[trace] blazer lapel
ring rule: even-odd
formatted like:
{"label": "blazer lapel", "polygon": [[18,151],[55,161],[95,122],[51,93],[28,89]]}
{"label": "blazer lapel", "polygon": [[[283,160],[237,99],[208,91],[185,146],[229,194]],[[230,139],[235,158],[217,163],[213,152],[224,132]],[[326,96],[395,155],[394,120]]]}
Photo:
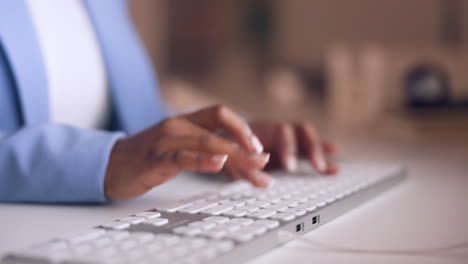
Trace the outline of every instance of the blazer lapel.
{"label": "blazer lapel", "polygon": [[43,62],[33,26],[26,6],[23,0],[16,0],[12,1],[0,1],[0,40],[5,50],[6,55],[11,67],[18,91],[20,106],[25,125],[33,125],[47,122],[48,118],[48,103],[47,82]]}
{"label": "blazer lapel", "polygon": [[96,32],[101,46],[101,51],[105,60],[114,106],[114,110],[117,116],[119,126],[123,129],[130,133],[134,133],[151,125],[158,121],[165,116],[164,107],[158,96],[156,82],[151,64],[135,32],[132,27],[132,23],[129,19],[127,1],[121,0],[84,0],[85,6],[87,8]]}

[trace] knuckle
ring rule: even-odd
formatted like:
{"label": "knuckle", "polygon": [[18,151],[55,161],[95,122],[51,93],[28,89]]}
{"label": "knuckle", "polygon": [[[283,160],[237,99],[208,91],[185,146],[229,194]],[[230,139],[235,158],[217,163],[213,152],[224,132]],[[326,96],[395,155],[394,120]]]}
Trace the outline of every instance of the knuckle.
{"label": "knuckle", "polygon": [[165,132],[174,131],[172,130],[176,129],[179,123],[179,120],[175,118],[169,118],[167,119],[166,119],[160,123],[160,129]]}
{"label": "knuckle", "polygon": [[317,137],[317,132],[315,128],[311,123],[307,122],[302,122],[301,126],[304,130],[309,136]]}
{"label": "knuckle", "polygon": [[161,153],[166,151],[169,149],[169,145],[168,141],[169,137],[165,136],[161,136],[154,142],[151,148],[151,151],[155,153]]}
{"label": "knuckle", "polygon": [[312,125],[307,121],[301,121],[297,123],[298,127],[303,128],[311,127]]}
{"label": "knuckle", "polygon": [[213,109],[217,117],[218,115],[218,117],[225,116],[228,112],[232,111],[227,106],[222,104],[218,104],[213,107]]}
{"label": "knuckle", "polygon": [[278,126],[278,128],[280,135],[284,136],[292,132],[292,127],[290,123],[286,122],[281,122]]}
{"label": "knuckle", "polygon": [[212,144],[214,141],[214,137],[211,135],[207,134],[203,134],[198,137],[198,142],[200,146],[204,146]]}
{"label": "knuckle", "polygon": [[180,163],[183,159],[184,154],[182,150],[177,150],[172,153],[172,157],[171,157],[174,162],[176,163]]}

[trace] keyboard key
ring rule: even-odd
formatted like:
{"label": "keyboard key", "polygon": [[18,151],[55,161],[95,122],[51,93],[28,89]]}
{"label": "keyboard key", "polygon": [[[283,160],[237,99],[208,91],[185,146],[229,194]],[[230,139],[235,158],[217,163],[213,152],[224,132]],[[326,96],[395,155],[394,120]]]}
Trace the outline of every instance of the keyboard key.
{"label": "keyboard key", "polygon": [[202,259],[206,261],[215,258],[218,254],[218,253],[215,247],[208,247],[199,251],[197,255],[201,257],[202,257]]}
{"label": "keyboard key", "polygon": [[216,223],[212,222],[203,221],[203,224],[199,227],[205,230],[208,230],[214,228],[216,225]]}
{"label": "keyboard key", "polygon": [[228,229],[229,225],[230,227],[229,222],[225,224],[223,224],[217,225],[217,226],[211,229],[211,231],[215,232],[216,231],[224,231],[229,232],[229,227]]}
{"label": "keyboard key", "polygon": [[104,229],[94,228],[93,229],[75,236],[68,239],[68,242],[72,244],[78,244],[87,241],[95,239],[104,235],[106,232]]}
{"label": "keyboard key", "polygon": [[160,242],[165,245],[173,245],[179,242],[180,241],[180,237],[176,235],[170,234],[156,234],[154,240],[155,241]]}
{"label": "keyboard key", "polygon": [[328,197],[326,200],[326,203],[329,204],[330,204],[336,201],[336,199],[333,195],[332,197]]}
{"label": "keyboard key", "polygon": [[223,215],[231,217],[241,217],[247,214],[248,213],[247,211],[239,210],[230,210],[225,212],[224,211]]}
{"label": "keyboard key", "polygon": [[269,209],[277,211],[279,211],[283,210],[287,208],[287,206],[283,204],[272,204],[262,207],[265,209]]}
{"label": "keyboard key", "polygon": [[213,217],[208,217],[203,219],[203,221],[211,222],[219,224],[225,223],[229,221],[230,219],[227,217],[215,216],[211,216]]}
{"label": "keyboard key", "polygon": [[208,222],[198,221],[194,221],[196,222],[192,222],[187,225],[187,226],[192,227],[200,227],[204,224]]}
{"label": "keyboard key", "polygon": [[99,250],[94,252],[94,254],[97,254],[98,258],[107,258],[115,256],[119,254],[120,252],[114,247],[104,247]]}
{"label": "keyboard key", "polygon": [[257,200],[255,199],[257,198],[252,196],[246,195],[242,195],[241,197],[236,199],[238,201],[242,201],[246,203],[249,202]]}
{"label": "keyboard key", "polygon": [[234,206],[240,206],[245,205],[246,202],[244,201],[233,200],[229,200],[227,201],[221,202],[222,204]]}
{"label": "keyboard key", "polygon": [[233,205],[223,204],[222,205],[218,205],[204,210],[200,212],[202,213],[214,215],[219,215],[226,211],[231,210],[235,207]]}
{"label": "keyboard key", "polygon": [[188,255],[191,251],[191,249],[190,248],[183,245],[184,244],[180,244],[176,246],[178,247],[171,248],[169,252],[169,253],[171,256],[171,258],[179,258]]}
{"label": "keyboard key", "polygon": [[127,252],[126,256],[126,260],[127,259],[132,263],[138,262],[140,260],[146,257],[147,253],[147,251],[143,248],[137,248],[137,249]]}
{"label": "keyboard key", "polygon": [[114,221],[107,224],[102,225],[102,227],[111,229],[120,230],[125,229],[131,226],[130,225],[130,224],[126,222],[116,221]]}
{"label": "keyboard key", "polygon": [[294,214],[282,213],[278,213],[270,217],[273,219],[275,219],[285,221],[290,221],[294,219],[295,217],[295,215]]}
{"label": "keyboard key", "polygon": [[243,233],[256,235],[260,235],[266,232],[268,229],[266,226],[262,225],[255,225],[255,222],[254,224],[244,227],[235,232],[236,233]]}
{"label": "keyboard key", "polygon": [[260,208],[256,206],[249,205],[246,205],[242,206],[238,206],[234,208],[237,210],[241,210],[249,212],[249,213],[252,212],[259,210]]}
{"label": "keyboard key", "polygon": [[145,217],[129,216],[130,217],[126,217],[124,218],[118,219],[118,221],[125,222],[132,224],[138,224],[143,222],[147,219]]}
{"label": "keyboard key", "polygon": [[182,201],[177,201],[169,203],[165,205],[160,206],[156,208],[155,209],[155,210],[163,212],[176,212],[176,211],[189,206],[193,205],[193,201],[188,201],[184,200]]}
{"label": "keyboard key", "polygon": [[321,201],[317,203],[316,206],[318,208],[324,207],[327,203],[326,201]]}
{"label": "keyboard key", "polygon": [[113,243],[113,240],[111,238],[107,237],[102,237],[97,239],[96,239],[92,241],[92,244],[96,247],[102,247],[107,246]]}
{"label": "keyboard key", "polygon": [[149,243],[145,245],[145,249],[151,254],[157,252],[159,252],[164,248],[166,247],[158,243]]}
{"label": "keyboard key", "polygon": [[234,248],[234,243],[232,241],[226,240],[220,240],[222,241],[217,241],[214,243],[212,243],[214,247],[218,248],[216,249],[224,253],[230,251]]}
{"label": "keyboard key", "polygon": [[270,202],[271,203],[278,203],[281,199],[281,197],[275,196],[271,196],[269,195],[265,197],[266,198],[260,197],[260,198]]}
{"label": "keyboard key", "polygon": [[143,212],[135,214],[135,216],[140,217],[144,217],[149,219],[152,218],[160,217],[162,215],[158,212],[146,211],[148,212]]}
{"label": "keyboard key", "polygon": [[146,224],[150,224],[156,226],[161,226],[166,224],[170,221],[168,219],[164,218],[155,218],[153,219],[149,219],[144,222]]}
{"label": "keyboard key", "polygon": [[225,196],[231,195],[231,194],[236,192],[240,192],[244,190],[252,188],[252,186],[251,184],[244,181],[237,181],[233,183],[232,183],[225,187],[220,190],[219,193],[220,195]]}
{"label": "keyboard key", "polygon": [[229,222],[225,224],[224,224],[218,227],[223,228],[228,232],[232,232],[237,230],[242,227],[240,226],[242,225],[234,224],[233,224]]}
{"label": "keyboard key", "polygon": [[270,217],[276,213],[276,211],[274,210],[265,209],[261,209],[257,211],[252,213],[248,214],[249,217],[258,218],[266,218]]}
{"label": "keyboard key", "polygon": [[229,224],[237,224],[242,226],[246,226],[251,224],[255,221],[253,219],[245,218],[234,218],[229,221]]}
{"label": "keyboard key", "polygon": [[210,229],[212,230],[205,230],[200,233],[200,235],[208,237],[213,239],[217,239],[222,238],[228,234],[227,230],[214,230]]}
{"label": "keyboard key", "polygon": [[138,245],[137,241],[136,241],[132,239],[126,239],[121,241],[120,241],[115,244],[116,246],[122,250],[130,250],[136,248]]}
{"label": "keyboard key", "polygon": [[177,201],[173,203],[172,203],[156,208],[158,211],[169,212],[176,212],[176,211],[181,209],[192,205],[194,203],[190,201]]}
{"label": "keyboard key", "polygon": [[300,202],[298,203],[305,202],[309,199],[308,198],[301,195],[302,196],[293,196],[287,200],[295,201]]}
{"label": "keyboard key", "polygon": [[111,230],[113,231],[108,231],[106,234],[106,236],[115,241],[123,240],[129,236],[129,232],[125,231]]}
{"label": "keyboard key", "polygon": [[130,234],[130,238],[133,239],[134,239],[140,243],[146,243],[150,241],[154,240],[155,236],[153,233],[145,232],[133,232]]}
{"label": "keyboard key", "polygon": [[249,202],[248,201],[247,205],[251,205],[255,206],[262,207],[266,206],[270,204],[270,202],[262,200],[257,200]]}
{"label": "keyboard key", "polygon": [[174,228],[173,231],[174,233],[183,235],[192,236],[199,234],[202,230],[200,228],[194,227],[181,226],[181,227]]}
{"label": "keyboard key", "polygon": [[[79,255],[84,255],[89,253],[94,249],[91,245],[87,244],[82,244],[77,246],[72,249],[73,253]],[[95,242],[97,241],[92,241]]]}
{"label": "keyboard key", "polygon": [[292,214],[293,214],[297,216],[301,216],[306,214],[306,210],[295,208],[288,208],[280,211],[283,213]]}
{"label": "keyboard key", "polygon": [[217,205],[217,203],[208,201],[209,202],[203,202],[186,207],[176,211],[181,212],[193,214],[199,213],[201,211]]}
{"label": "keyboard key", "polygon": [[185,246],[191,249],[191,250],[201,248],[208,244],[208,242],[206,239],[202,238],[186,238],[181,242],[183,243],[178,244],[178,246],[181,245]]}
{"label": "keyboard key", "polygon": [[280,204],[285,205],[289,207],[292,207],[298,204],[298,202],[294,200],[285,199],[284,201],[284,199],[280,201],[276,204]]}
{"label": "keyboard key", "polygon": [[217,223],[205,221],[196,221],[188,224],[188,227],[194,227],[199,228],[205,230],[211,229],[215,227]]}
{"label": "keyboard key", "polygon": [[279,222],[275,220],[258,220],[251,224],[256,226],[258,225],[263,226],[269,229],[273,229],[279,226]]}
{"label": "keyboard key", "polygon": [[241,230],[238,230],[238,231],[228,234],[226,237],[234,240],[240,242],[246,242],[251,240],[254,238],[254,234],[252,233],[241,232]]}
{"label": "keyboard key", "polygon": [[310,212],[316,210],[317,208],[318,207],[312,204],[306,203],[300,203],[294,206],[293,207],[293,208],[306,210],[306,211]]}

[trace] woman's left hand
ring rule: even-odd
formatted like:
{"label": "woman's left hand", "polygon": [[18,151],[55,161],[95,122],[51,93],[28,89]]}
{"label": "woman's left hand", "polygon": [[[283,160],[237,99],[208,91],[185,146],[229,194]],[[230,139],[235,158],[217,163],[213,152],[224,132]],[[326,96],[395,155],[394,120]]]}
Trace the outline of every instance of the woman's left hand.
{"label": "woman's left hand", "polygon": [[[307,122],[294,123],[290,122],[280,122],[254,121],[249,124],[253,132],[258,138],[264,147],[264,151],[271,154],[270,160],[267,165],[267,169],[285,169],[289,171],[295,171],[298,166],[298,159],[302,158],[307,159],[316,170],[324,174],[332,175],[337,173],[338,167],[328,158],[332,155],[336,154],[338,148],[333,144],[324,142],[320,137],[313,125]],[[247,178],[252,179],[258,179],[253,183],[259,187],[266,187],[271,181],[270,176],[265,172],[260,170],[244,169],[242,165],[232,161],[228,160],[225,166],[225,172],[233,179]]]}

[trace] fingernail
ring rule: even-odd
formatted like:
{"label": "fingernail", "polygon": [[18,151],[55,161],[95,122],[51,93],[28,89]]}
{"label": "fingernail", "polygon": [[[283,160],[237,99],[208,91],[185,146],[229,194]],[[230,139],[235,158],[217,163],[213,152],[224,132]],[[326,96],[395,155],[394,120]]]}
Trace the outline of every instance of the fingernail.
{"label": "fingernail", "polygon": [[251,135],[250,138],[250,142],[252,146],[258,154],[262,153],[264,149],[263,146],[259,140],[255,135]]}
{"label": "fingernail", "polygon": [[269,177],[269,182],[267,186],[265,186],[269,188],[274,186],[275,184],[275,180],[273,178]]}
{"label": "fingernail", "polygon": [[270,154],[268,153],[263,153],[259,154],[248,154],[245,158],[246,163],[240,164],[246,168],[250,168],[250,169],[254,168],[259,169],[265,167],[267,163],[268,163],[270,158]]}
{"label": "fingernail", "polygon": [[327,165],[323,157],[321,156],[319,156],[315,158],[315,163],[317,167],[317,169],[321,172],[325,172],[327,168]]}
{"label": "fingernail", "polygon": [[293,172],[297,170],[298,165],[297,158],[295,156],[291,155],[289,155],[287,159],[286,168],[289,172]]}
{"label": "fingernail", "polygon": [[258,185],[262,187],[268,187],[272,184],[272,180],[270,176],[267,174],[261,171],[259,171],[255,173],[255,175]]}
{"label": "fingernail", "polygon": [[261,160],[263,164],[264,165],[265,165],[269,162],[270,158],[270,153],[263,153],[257,156],[261,159]]}
{"label": "fingernail", "polygon": [[228,159],[228,155],[226,154],[222,154],[224,155],[215,155],[211,156],[210,162],[211,161],[213,163],[217,164],[224,165],[224,164],[227,160]]}

